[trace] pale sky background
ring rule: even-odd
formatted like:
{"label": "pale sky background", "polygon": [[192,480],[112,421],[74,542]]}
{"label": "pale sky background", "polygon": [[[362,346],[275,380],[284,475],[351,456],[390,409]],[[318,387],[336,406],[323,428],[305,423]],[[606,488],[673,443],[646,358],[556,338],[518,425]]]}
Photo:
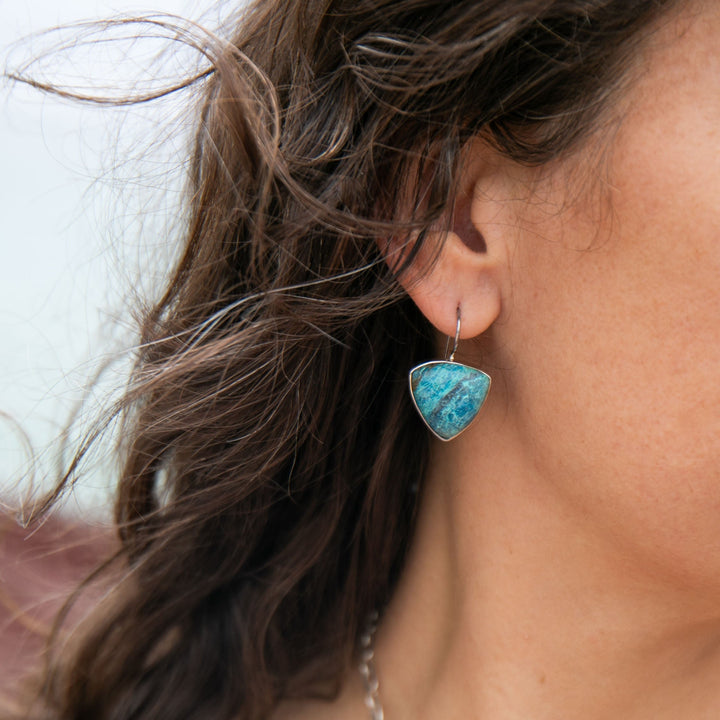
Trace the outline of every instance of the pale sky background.
{"label": "pale sky background", "polygon": [[[124,114],[69,104],[24,88],[0,86],[0,380],[0,411],[20,425],[41,457],[40,468],[52,471],[51,454],[46,451],[80,397],[99,360],[129,341],[123,303],[139,264],[145,268],[141,282],[150,286],[167,261],[166,223],[173,218],[173,177],[167,168],[175,167],[184,150],[182,126],[169,122],[174,110],[171,103]],[[48,43],[40,37],[24,41],[8,55],[10,46],[23,36],[75,21],[148,11],[171,12],[216,27],[220,13],[213,0],[71,0],[0,0],[0,68],[37,55]],[[71,74],[82,82],[126,83],[148,53],[158,48],[130,47],[121,62],[94,60],[93,51],[69,55],[75,66],[58,65],[64,78]],[[0,497],[11,500],[27,486],[27,457],[21,437],[10,422],[0,422]],[[71,510],[85,512],[102,510],[110,471],[100,466],[85,479],[68,505]],[[88,405],[91,410],[107,396],[107,389],[122,382],[122,362],[96,390]],[[144,142],[155,148],[140,165],[127,160],[137,149],[142,155]],[[163,145],[154,142],[163,133],[171,135]],[[145,228],[142,234],[136,217],[142,217]]]}

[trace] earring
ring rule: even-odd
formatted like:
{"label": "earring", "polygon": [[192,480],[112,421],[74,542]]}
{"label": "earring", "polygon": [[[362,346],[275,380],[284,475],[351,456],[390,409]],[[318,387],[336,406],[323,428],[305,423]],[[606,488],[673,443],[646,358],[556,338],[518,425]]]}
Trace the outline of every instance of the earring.
{"label": "earring", "polygon": [[461,323],[460,306],[457,310],[457,322],[453,348],[446,360],[426,362],[415,367],[409,373],[410,393],[416,408],[425,423],[434,435],[444,441],[452,440],[467,428],[475,418],[485,401],[491,384],[491,377],[480,370],[454,361],[455,354],[457,350]]}

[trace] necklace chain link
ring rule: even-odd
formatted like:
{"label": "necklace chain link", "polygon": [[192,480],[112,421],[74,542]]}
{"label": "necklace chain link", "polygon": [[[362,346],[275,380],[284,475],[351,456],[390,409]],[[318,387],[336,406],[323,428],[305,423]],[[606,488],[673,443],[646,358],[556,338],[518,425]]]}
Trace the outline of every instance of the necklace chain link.
{"label": "necklace chain link", "polygon": [[384,720],[384,714],[379,695],[379,684],[376,673],[374,658],[374,639],[378,624],[379,615],[378,611],[373,611],[369,616],[364,630],[360,638],[360,659],[359,670],[364,680],[365,692],[365,704],[369,711],[371,720]]}

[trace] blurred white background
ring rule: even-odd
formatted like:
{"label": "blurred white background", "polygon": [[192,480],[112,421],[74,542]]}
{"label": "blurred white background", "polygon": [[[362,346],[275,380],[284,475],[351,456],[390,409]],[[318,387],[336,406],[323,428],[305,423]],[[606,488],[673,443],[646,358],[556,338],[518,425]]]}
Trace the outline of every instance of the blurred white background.
{"label": "blurred white background", "polygon": [[[0,411],[8,417],[0,423],[0,497],[12,502],[28,488],[28,451],[21,433],[27,434],[44,472],[52,472],[54,440],[101,362],[132,341],[130,319],[124,316],[131,287],[140,280],[139,292],[152,289],[173,251],[168,232],[174,218],[180,165],[185,149],[184,125],[172,122],[174,100],[125,112],[103,110],[62,101],[24,87],[5,84],[1,87],[0,118]],[[148,0],[141,2],[98,0],[0,0],[0,56],[9,69],[53,44],[41,36],[27,39],[12,47],[21,38],[54,26],[85,20],[152,11],[170,12],[217,28],[221,12],[211,0]],[[121,62],[110,52],[101,62],[102,47],[69,54],[70,66],[53,59],[46,74],[53,78],[56,63],[62,80],[70,74],[79,84],[128,82],[127,69],[144,64],[144,48],[126,46]],[[102,515],[112,470],[101,463],[82,482],[67,508]],[[120,361],[96,388],[87,408],[92,411],[102,404],[110,388],[121,384],[124,365]],[[170,62],[169,77],[179,69]],[[145,143],[154,149],[146,154]],[[155,143],[165,134],[165,143]]]}

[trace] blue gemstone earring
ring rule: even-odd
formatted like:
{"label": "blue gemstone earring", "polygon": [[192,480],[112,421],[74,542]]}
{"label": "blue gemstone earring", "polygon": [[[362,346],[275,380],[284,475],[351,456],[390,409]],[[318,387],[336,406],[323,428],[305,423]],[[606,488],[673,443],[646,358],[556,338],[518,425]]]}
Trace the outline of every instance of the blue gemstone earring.
{"label": "blue gemstone earring", "polygon": [[452,440],[467,428],[475,418],[485,401],[491,384],[491,377],[479,370],[454,361],[458,345],[461,317],[458,305],[456,331],[452,351],[445,361],[430,361],[414,367],[409,374],[410,393],[416,408],[423,420],[434,435],[444,441]]}

